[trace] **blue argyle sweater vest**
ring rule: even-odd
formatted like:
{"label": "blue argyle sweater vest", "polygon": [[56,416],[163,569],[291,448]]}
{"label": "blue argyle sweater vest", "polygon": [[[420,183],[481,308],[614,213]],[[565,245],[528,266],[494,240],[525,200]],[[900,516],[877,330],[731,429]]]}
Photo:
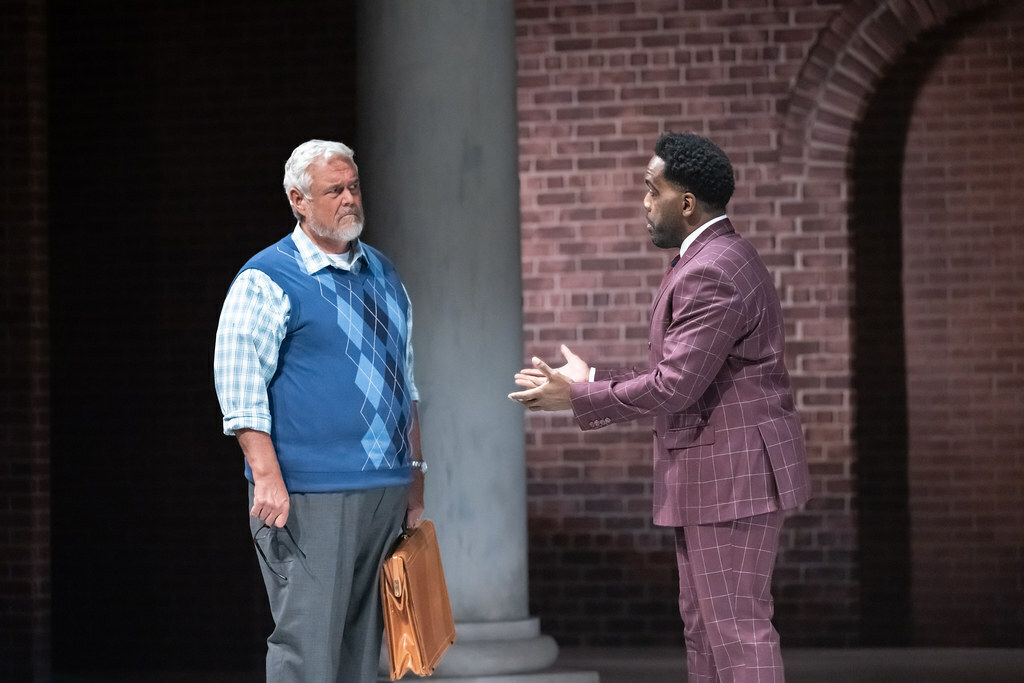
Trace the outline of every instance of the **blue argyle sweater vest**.
{"label": "blue argyle sweater vest", "polygon": [[[408,300],[395,268],[379,251],[362,244],[367,262],[349,272],[330,266],[308,275],[291,235],[255,255],[242,270],[254,268],[266,273],[288,295],[291,312],[276,371],[268,386],[272,439],[289,492],[331,492],[407,484],[411,480],[409,434],[412,405],[407,385],[406,358]],[[246,476],[252,481],[251,469],[246,465]]]}

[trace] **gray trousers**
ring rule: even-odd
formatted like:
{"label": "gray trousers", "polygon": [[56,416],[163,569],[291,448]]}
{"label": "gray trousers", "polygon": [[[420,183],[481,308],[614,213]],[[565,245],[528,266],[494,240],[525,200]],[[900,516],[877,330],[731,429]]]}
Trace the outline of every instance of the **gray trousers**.
{"label": "gray trousers", "polygon": [[[250,528],[267,561],[258,557],[276,628],[267,640],[266,683],[369,683],[377,679],[383,624],[379,600],[379,571],[384,554],[400,532],[408,501],[407,487],[391,487],[349,492],[292,494],[287,528],[263,528],[262,522],[250,516]],[[249,486],[250,510],[253,502],[253,486]]]}

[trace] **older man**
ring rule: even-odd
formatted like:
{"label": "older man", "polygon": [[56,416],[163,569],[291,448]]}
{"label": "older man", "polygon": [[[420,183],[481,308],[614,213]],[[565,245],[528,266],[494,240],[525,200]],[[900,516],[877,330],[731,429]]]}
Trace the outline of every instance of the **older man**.
{"label": "older man", "polygon": [[236,276],[229,289],[218,326],[215,357],[215,382],[223,414],[224,433],[236,436],[244,455],[251,529],[275,623],[268,641],[266,669],[268,683],[353,682],[375,680],[382,632],[377,583],[381,558],[406,521],[417,526],[422,513],[424,461],[420,449],[411,341],[412,319],[410,300],[394,267],[381,253],[358,240],[364,221],[358,172],[351,149],[340,143],[312,139],[296,148],[285,165],[284,190],[298,223],[290,234],[252,257]]}
{"label": "older man", "polygon": [[690,683],[782,683],[783,671],[778,635],[771,623],[773,609],[770,588],[784,510],[800,505],[808,499],[808,472],[800,423],[794,408],[789,377],[783,361],[784,330],[780,303],[771,277],[753,246],[734,231],[725,210],[734,189],[734,171],[724,152],[706,138],[691,134],[665,134],[659,139],[645,173],[647,229],[654,245],[678,252],[653,301],[648,367],[597,371],[563,345],[567,364],[555,372],[539,359],[515,376],[517,383],[528,389],[509,395],[533,410],[572,409],[581,429],[592,429],[653,415],[654,437],[654,523],[675,528],[680,585],[679,601],[688,651],[687,667]]}

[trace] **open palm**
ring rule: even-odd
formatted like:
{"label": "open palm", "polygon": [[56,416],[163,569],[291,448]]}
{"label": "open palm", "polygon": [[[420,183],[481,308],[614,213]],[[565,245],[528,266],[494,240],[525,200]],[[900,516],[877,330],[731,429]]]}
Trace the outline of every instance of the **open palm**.
{"label": "open palm", "polygon": [[[574,382],[584,382],[589,380],[590,367],[586,362],[570,350],[564,343],[560,348],[563,357],[568,361],[562,366],[555,370],[564,375]],[[529,388],[536,387],[547,382],[547,378],[542,372],[535,368],[525,368],[515,375],[516,384]]]}

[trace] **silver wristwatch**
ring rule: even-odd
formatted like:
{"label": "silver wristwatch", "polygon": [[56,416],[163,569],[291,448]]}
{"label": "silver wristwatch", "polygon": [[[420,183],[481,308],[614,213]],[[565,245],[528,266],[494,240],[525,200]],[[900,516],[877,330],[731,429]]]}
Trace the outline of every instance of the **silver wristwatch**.
{"label": "silver wristwatch", "polygon": [[426,474],[428,470],[428,466],[427,462],[418,460],[414,460],[410,462],[410,466],[420,470],[422,474]]}

